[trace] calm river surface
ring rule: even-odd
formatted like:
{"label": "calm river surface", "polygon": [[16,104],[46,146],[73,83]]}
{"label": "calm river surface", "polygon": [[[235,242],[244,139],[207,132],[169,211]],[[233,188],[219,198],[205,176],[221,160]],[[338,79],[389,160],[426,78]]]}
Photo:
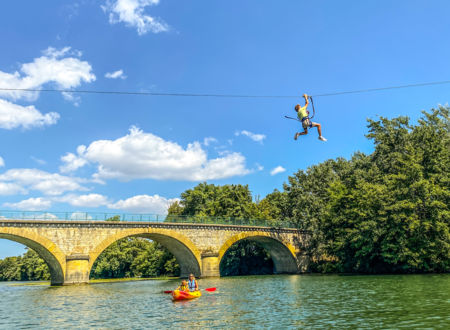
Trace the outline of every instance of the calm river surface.
{"label": "calm river surface", "polygon": [[267,276],[206,279],[198,281],[201,287],[218,287],[217,292],[211,293],[205,292],[201,298],[191,301],[172,303],[170,295],[162,294],[163,290],[171,290],[179,281],[147,281],[97,284],[86,286],[58,287],[19,285],[15,283],[0,283],[0,328],[88,328],[92,327],[114,329],[137,328],[234,328],[328,328],[332,327],[345,328],[450,328],[450,274],[443,275],[375,276]]}

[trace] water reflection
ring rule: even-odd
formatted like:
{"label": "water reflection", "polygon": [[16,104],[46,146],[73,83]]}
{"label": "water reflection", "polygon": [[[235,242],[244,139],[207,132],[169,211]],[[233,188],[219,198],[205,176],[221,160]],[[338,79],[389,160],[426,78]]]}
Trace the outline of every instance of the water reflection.
{"label": "water reflection", "polygon": [[211,293],[205,291],[200,299],[173,303],[170,296],[161,292],[178,286],[178,281],[154,281],[98,284],[87,286],[57,287],[33,286],[14,286],[9,283],[0,283],[0,327],[39,328],[86,328],[90,327],[107,328],[171,328],[175,327],[230,328],[257,328],[261,327],[286,328],[313,327],[323,328],[336,327],[340,328],[357,327],[367,328],[380,327],[448,327],[450,323],[450,275],[381,276],[265,276],[205,279],[199,281],[201,287],[217,287],[218,291]]}

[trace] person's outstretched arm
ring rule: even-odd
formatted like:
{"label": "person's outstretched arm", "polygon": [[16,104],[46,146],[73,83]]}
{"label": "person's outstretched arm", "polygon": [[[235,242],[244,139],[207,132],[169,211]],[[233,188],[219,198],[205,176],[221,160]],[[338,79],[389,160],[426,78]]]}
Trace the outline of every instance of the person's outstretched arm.
{"label": "person's outstretched arm", "polygon": [[305,106],[306,108],[309,104],[309,99],[307,94],[303,94],[303,96],[305,99]]}

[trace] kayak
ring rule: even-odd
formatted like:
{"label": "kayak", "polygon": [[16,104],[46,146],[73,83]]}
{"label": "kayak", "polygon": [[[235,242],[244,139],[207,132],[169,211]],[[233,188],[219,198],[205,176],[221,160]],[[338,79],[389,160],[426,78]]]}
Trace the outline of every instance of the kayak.
{"label": "kayak", "polygon": [[173,300],[175,301],[192,299],[197,298],[201,296],[201,291],[199,291],[187,292],[178,290],[174,290],[172,294]]}

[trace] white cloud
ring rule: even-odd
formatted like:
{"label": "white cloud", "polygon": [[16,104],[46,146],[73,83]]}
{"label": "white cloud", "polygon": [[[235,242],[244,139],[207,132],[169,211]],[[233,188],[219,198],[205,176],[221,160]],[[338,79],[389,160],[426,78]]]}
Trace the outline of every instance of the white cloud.
{"label": "white cloud", "polygon": [[[51,83],[56,84],[58,88],[65,89],[73,88],[78,86],[83,82],[89,83],[95,81],[96,77],[92,72],[92,68],[90,64],[77,58],[82,54],[79,52],[72,52],[70,47],[66,47],[60,50],[50,47],[43,52],[43,56],[34,59],[33,62],[21,64],[20,72],[8,73],[0,71],[0,86],[6,86],[13,89],[33,89],[37,90],[41,89],[44,84]],[[16,91],[0,91],[0,96],[15,100],[21,100],[35,101],[39,95],[39,92]],[[71,55],[72,57],[61,58],[67,55]]]}
{"label": "white cloud", "polygon": [[79,178],[65,176],[54,173],[50,173],[35,169],[12,169],[0,174],[0,183],[13,183],[25,189],[40,191],[46,195],[60,195],[68,191],[81,191],[88,190],[80,185],[87,181]]}
{"label": "white cloud", "polygon": [[45,165],[46,163],[46,161],[35,157],[34,156],[30,156],[31,159],[40,165]]}
{"label": "white cloud", "polygon": [[216,138],[212,137],[207,137],[205,138],[204,139],[203,143],[205,146],[209,146],[211,143],[215,143],[219,141]]}
{"label": "white cloud", "polygon": [[[87,164],[87,160],[76,155],[72,153],[68,153],[60,158],[63,161],[64,165],[60,166],[60,170],[63,174],[64,173],[72,172],[86,165]],[[80,156],[81,155],[85,152],[86,148],[85,146],[80,146],[77,148],[77,152]]]}
{"label": "white cloud", "polygon": [[43,114],[39,111],[32,105],[28,106],[22,106],[0,99],[0,128],[7,129],[12,129],[20,127],[27,129],[34,127],[41,127],[56,124],[59,118],[60,117],[58,113],[52,112],[45,114]]}
{"label": "white cloud", "polygon": [[99,194],[92,193],[92,194],[81,195],[77,195],[71,194],[61,197],[56,198],[53,200],[60,202],[64,202],[77,207],[84,207],[93,208],[108,205],[109,202],[107,197]]}
{"label": "white cloud", "polygon": [[41,211],[50,208],[52,204],[50,200],[39,197],[40,198],[31,198],[15,203],[4,203],[3,206],[6,207],[18,210],[35,211]]}
{"label": "white cloud", "polygon": [[2,157],[0,155],[0,167],[4,167],[5,165],[5,163]]}
{"label": "white cloud", "polygon": [[287,170],[281,166],[278,166],[276,167],[275,168],[271,170],[270,175],[274,176],[274,175],[285,172]]}
{"label": "white cloud", "polygon": [[[19,100],[34,101],[39,97],[39,92],[46,84],[51,83],[55,84],[57,88],[64,89],[70,89],[78,86],[84,82],[93,82],[96,78],[92,72],[92,68],[90,64],[77,58],[81,56],[81,52],[76,51],[72,51],[70,47],[65,47],[60,50],[50,47],[43,51],[43,56],[36,58],[31,62],[22,64],[19,71],[11,73],[0,71],[0,87],[19,90],[0,90],[0,97],[15,101]],[[32,105],[24,106],[12,103],[0,98],[0,128],[11,129],[21,127],[26,129],[34,127],[41,127],[55,124],[59,118],[59,114],[55,112],[51,112],[43,114]],[[64,92],[62,94],[65,99],[78,105],[80,98],[75,96],[72,93]],[[35,91],[26,91],[23,89],[30,89]]]}
{"label": "white cloud", "polygon": [[45,50],[41,52],[47,57],[52,58],[56,58],[64,56],[70,52],[71,51],[71,47],[65,47],[59,50],[53,47],[49,47]]}
{"label": "white cloud", "polygon": [[105,13],[109,13],[109,22],[112,24],[123,22],[127,26],[136,28],[139,35],[145,34],[148,32],[158,33],[168,31],[169,27],[166,23],[159,19],[145,14],[145,8],[150,6],[159,4],[159,0],[108,0],[104,6],[101,6]]}
{"label": "white cloud", "polygon": [[69,153],[60,159],[65,163],[60,170],[69,171],[74,170],[89,163],[98,165],[97,172],[93,177],[99,180],[108,179],[130,180],[135,179],[179,180],[198,181],[228,178],[234,176],[251,173],[245,166],[245,157],[239,153],[228,153],[223,157],[208,159],[207,154],[202,148],[199,142],[189,143],[186,149],[176,143],[165,140],[150,133],[145,133],[136,127],[132,127],[129,134],[115,140],[100,140],[92,142],[88,147],[82,146],[77,147],[77,155]]}
{"label": "white cloud", "polygon": [[179,200],[177,199],[168,199],[164,197],[157,195],[152,196],[148,195],[138,195],[124,200],[120,200],[113,204],[107,206],[112,209],[117,209],[129,212],[142,213],[163,214],[167,214],[168,207],[174,202]]}
{"label": "white cloud", "polygon": [[0,196],[3,195],[7,195],[26,194],[27,192],[27,190],[15,183],[10,183],[0,182]]}
{"label": "white cloud", "polygon": [[75,212],[71,214],[70,219],[71,220],[92,220],[93,218],[88,213],[82,212]]}
{"label": "white cloud", "polygon": [[122,79],[126,79],[126,77],[122,69],[112,72],[109,72],[105,74],[105,77],[111,79],[115,79],[119,78]]}
{"label": "white cloud", "polygon": [[239,132],[235,132],[235,136],[243,135],[248,137],[252,140],[256,142],[263,143],[263,141],[266,137],[266,135],[262,134],[257,134],[250,132],[246,130],[243,130]]}
{"label": "white cloud", "polygon": [[28,219],[41,220],[58,220],[58,216],[55,215],[51,213],[45,212],[47,213],[39,214],[33,214],[25,215],[25,219],[28,218]]}

